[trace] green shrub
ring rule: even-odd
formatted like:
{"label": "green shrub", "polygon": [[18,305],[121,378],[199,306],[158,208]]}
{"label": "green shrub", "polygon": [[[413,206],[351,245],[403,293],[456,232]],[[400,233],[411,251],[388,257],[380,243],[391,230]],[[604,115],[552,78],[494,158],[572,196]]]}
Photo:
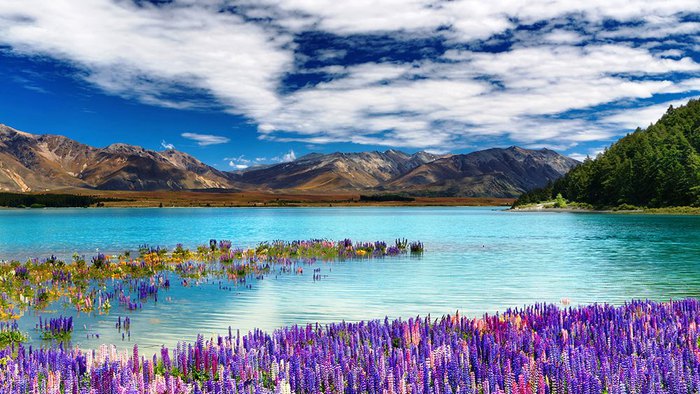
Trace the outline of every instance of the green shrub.
{"label": "green shrub", "polygon": [[92,196],[65,194],[36,194],[18,193],[0,192],[0,206],[7,207],[13,207],[22,208],[29,207],[33,208],[56,207],[86,207],[100,202],[109,201],[125,201],[127,200],[112,198],[105,198]]}
{"label": "green shrub", "polygon": [[557,208],[566,208],[567,206],[567,202],[563,197],[561,193],[558,193],[555,199],[554,203],[554,207]]}
{"label": "green shrub", "polygon": [[15,329],[9,329],[0,331],[0,348],[3,348],[26,342],[28,340],[28,336],[20,331]]}

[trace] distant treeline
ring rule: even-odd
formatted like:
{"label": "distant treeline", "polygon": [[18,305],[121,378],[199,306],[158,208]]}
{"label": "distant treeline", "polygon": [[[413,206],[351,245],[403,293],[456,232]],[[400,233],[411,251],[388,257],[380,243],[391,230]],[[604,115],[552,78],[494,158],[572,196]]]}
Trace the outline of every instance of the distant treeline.
{"label": "distant treeline", "polygon": [[397,194],[381,194],[379,195],[360,195],[359,202],[390,202],[394,201],[407,202],[415,201],[415,198]]}
{"label": "distant treeline", "polygon": [[21,208],[28,207],[34,208],[53,207],[88,207],[92,205],[99,205],[104,202],[109,201],[122,201],[118,199],[81,195],[67,194],[25,194],[0,192],[0,206],[5,207]]}
{"label": "distant treeline", "polygon": [[558,180],[544,188],[531,191],[523,195],[515,202],[514,206],[550,200],[561,194],[567,200],[590,204],[596,207],[613,207],[625,205],[644,207],[700,206],[700,101],[691,99],[687,105],[676,108],[670,107],[664,116],[656,123],[643,130],[639,129],[621,139],[607,149],[595,159],[587,159],[580,165]]}

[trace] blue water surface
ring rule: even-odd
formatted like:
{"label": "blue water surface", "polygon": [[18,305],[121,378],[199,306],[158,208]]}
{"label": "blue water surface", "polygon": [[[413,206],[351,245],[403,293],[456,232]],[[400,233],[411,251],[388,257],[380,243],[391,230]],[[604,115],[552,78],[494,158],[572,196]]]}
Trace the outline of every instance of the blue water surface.
{"label": "blue water surface", "polygon": [[[159,302],[145,302],[143,309],[132,313],[115,306],[109,315],[79,315],[71,308],[43,311],[41,316],[74,315],[77,322],[74,343],[84,348],[106,343],[156,349],[162,344],[171,346],[180,340],[193,340],[198,333],[210,335],[226,333],[229,326],[246,331],[255,328],[270,330],[284,325],[317,322],[353,321],[389,317],[436,316],[456,312],[477,316],[537,302],[561,303],[566,298],[574,305],[598,302],[620,303],[633,298],[667,299],[700,296],[700,216],[508,212],[498,208],[445,207],[354,207],[350,208],[275,208],[57,209],[0,211],[0,259],[44,258],[53,253],[66,257],[76,252],[90,257],[98,251],[113,252],[136,249],[142,244],[172,248],[179,242],[191,247],[207,243],[210,238],[231,240],[235,246],[252,246],[261,241],[319,238],[393,242],[396,237],[423,241],[427,251],[421,256],[318,264],[324,279],[314,282],[310,268],[303,274],[278,275],[251,282],[251,288],[220,289],[215,281],[185,288],[177,283],[159,295]],[[118,315],[132,318],[131,341],[123,341],[114,326]],[[38,313],[27,312],[19,322],[39,344],[31,330],[38,320]],[[100,339],[86,337],[88,333],[100,333]]]}

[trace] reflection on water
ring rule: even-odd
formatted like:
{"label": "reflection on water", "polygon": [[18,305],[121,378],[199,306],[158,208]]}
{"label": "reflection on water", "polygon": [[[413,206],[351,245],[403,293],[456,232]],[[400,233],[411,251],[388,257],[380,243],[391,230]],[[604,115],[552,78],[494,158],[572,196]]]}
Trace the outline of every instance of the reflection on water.
{"label": "reflection on water", "polygon": [[[599,302],[620,303],[631,298],[664,299],[700,296],[700,217],[633,215],[530,213],[510,213],[487,208],[387,208],[245,209],[121,209],[0,211],[0,258],[45,256],[53,252],[94,254],[95,249],[118,251],[133,249],[142,243],[172,247],[179,241],[191,248],[212,238],[233,240],[236,245],[253,245],[262,240],[318,238],[368,240],[419,239],[426,244],[425,256],[318,264],[324,279],[314,282],[310,268],[303,274],[270,275],[263,280],[250,282],[251,288],[219,289],[218,279],[187,288],[174,281],[169,290],[160,292],[158,302],[146,301],[141,310],[130,313],[115,304],[109,315],[74,315],[74,310],[60,311],[61,307],[43,316],[72,313],[76,318],[74,342],[83,347],[94,347],[103,342],[153,348],[195,338],[197,333],[208,335],[225,333],[229,326],[246,331],[255,327],[269,330],[283,325],[304,323],[452,313],[456,310],[472,316],[541,301],[557,302],[567,297],[573,304]],[[123,341],[115,326],[118,315],[131,317],[131,342]],[[39,336],[31,330],[39,317],[28,312],[20,323],[34,338]],[[100,333],[100,338],[85,339],[88,333]]]}

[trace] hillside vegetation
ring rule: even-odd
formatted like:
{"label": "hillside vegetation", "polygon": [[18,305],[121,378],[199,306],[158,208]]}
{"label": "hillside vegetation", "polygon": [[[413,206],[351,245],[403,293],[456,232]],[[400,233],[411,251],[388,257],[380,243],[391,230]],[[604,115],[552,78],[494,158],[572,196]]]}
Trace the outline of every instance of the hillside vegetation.
{"label": "hillside vegetation", "polygon": [[638,129],[615,143],[594,159],[588,159],[561,178],[541,189],[537,189],[524,194],[515,202],[514,207],[554,199],[559,193],[567,200],[590,204],[599,208],[604,207],[635,206],[656,208],[678,206],[700,206],[700,100],[690,100],[687,105],[676,108],[670,107],[662,118],[645,129]]}
{"label": "hillside vegetation", "polygon": [[102,198],[93,196],[69,194],[25,194],[0,192],[0,207],[22,208],[27,207],[35,208],[52,207],[87,207],[93,205],[98,205],[104,202],[116,202],[125,200],[110,198]]}

